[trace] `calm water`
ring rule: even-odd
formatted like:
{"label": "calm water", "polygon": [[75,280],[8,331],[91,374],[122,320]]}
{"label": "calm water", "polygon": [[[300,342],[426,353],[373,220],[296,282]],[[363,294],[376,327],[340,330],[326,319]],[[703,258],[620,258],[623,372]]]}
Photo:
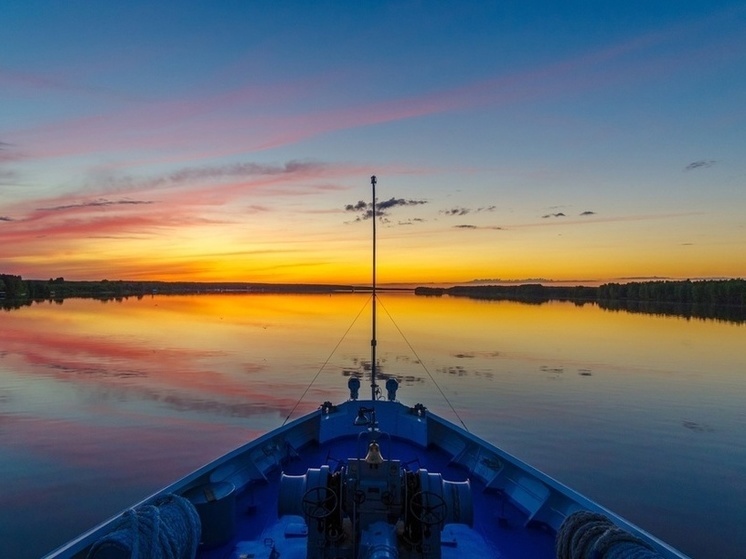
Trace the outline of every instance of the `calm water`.
{"label": "calm water", "polygon": [[[316,408],[322,401],[346,399],[346,376],[362,372],[369,359],[369,295],[242,295],[160,296],[107,303],[77,299],[0,312],[0,476],[4,480],[0,502],[0,541],[3,557],[34,558],[253,436],[280,425],[323,364],[329,360],[293,416]],[[564,302],[539,305],[383,294],[379,318],[379,355],[382,371],[402,379],[399,399],[408,403],[420,402],[458,423],[432,379],[439,384],[468,428],[663,538],[695,558],[746,558],[746,366],[744,325],[604,311],[592,305],[578,307]]]}

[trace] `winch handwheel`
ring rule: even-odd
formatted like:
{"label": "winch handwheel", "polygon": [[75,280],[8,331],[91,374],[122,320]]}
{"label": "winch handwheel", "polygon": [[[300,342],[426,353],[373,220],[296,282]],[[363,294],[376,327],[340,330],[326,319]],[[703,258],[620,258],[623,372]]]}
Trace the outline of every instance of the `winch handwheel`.
{"label": "winch handwheel", "polygon": [[429,491],[419,491],[413,495],[410,504],[410,510],[414,518],[426,526],[433,526],[442,523],[445,519],[447,515],[447,506],[445,501],[439,494]]}
{"label": "winch handwheel", "polygon": [[335,491],[329,487],[319,486],[310,489],[304,495],[302,501],[302,508],[305,515],[311,518],[318,519],[322,519],[328,517],[337,509],[338,503],[338,497]]}

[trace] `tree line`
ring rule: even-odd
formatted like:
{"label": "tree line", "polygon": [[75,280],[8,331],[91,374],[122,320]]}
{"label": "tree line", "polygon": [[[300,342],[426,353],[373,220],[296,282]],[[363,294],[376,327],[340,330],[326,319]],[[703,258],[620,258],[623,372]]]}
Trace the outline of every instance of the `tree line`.
{"label": "tree line", "polygon": [[730,279],[729,280],[673,281],[654,281],[621,283],[607,283],[597,287],[581,286],[548,286],[540,284],[457,286],[449,288],[440,288],[418,287],[414,292],[419,295],[449,295],[488,299],[493,298],[557,300],[616,301],[639,301],[681,303],[695,303],[746,306],[746,279]]}
{"label": "tree line", "polygon": [[638,282],[621,284],[615,283],[603,284],[597,288],[597,299],[605,301],[643,301],[647,302],[720,305],[746,306],[746,280],[740,279],[729,280],[671,281],[658,281]]}
{"label": "tree line", "polygon": [[624,283],[607,283],[597,287],[577,286],[547,286],[540,284],[508,285],[458,286],[448,288],[438,288],[420,287],[415,290],[416,295],[435,296],[448,295],[487,300],[511,300],[531,304],[542,304],[553,300],[574,302],[580,305],[591,302],[604,309],[688,317],[709,318],[746,323],[746,279],[729,279],[729,280],[667,281],[662,280]]}
{"label": "tree line", "polygon": [[183,282],[103,280],[97,281],[67,281],[62,277],[45,280],[24,280],[21,276],[0,274],[0,297],[16,301],[31,300],[60,300],[72,297],[80,297],[95,298],[104,300],[154,294],[185,294],[238,292],[267,293],[320,293],[349,292],[355,290],[354,286],[318,284],[282,284],[231,282]]}
{"label": "tree line", "polygon": [[[746,323],[746,279],[730,279],[729,280],[665,281],[661,280],[623,283],[607,283],[597,287],[579,286],[548,286],[540,284],[457,286],[449,288],[418,287],[414,290],[416,295],[435,296],[447,295],[489,300],[514,300],[529,304],[541,304],[552,300],[571,301],[577,304],[594,303],[606,310],[619,310],[689,317],[712,318]],[[361,291],[366,289],[346,285],[289,284],[266,284],[235,282],[171,282],[149,281],[67,281],[61,277],[44,280],[25,280],[18,275],[0,274],[0,297],[6,301],[2,305],[7,308],[42,300],[62,300],[69,297],[87,297],[107,300],[156,294],[183,294],[241,292],[254,293],[327,293]]]}

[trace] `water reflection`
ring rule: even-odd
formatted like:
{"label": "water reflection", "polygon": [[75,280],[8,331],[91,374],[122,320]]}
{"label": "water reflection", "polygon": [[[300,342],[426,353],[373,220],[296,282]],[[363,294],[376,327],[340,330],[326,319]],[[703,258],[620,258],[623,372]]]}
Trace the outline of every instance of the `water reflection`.
{"label": "water reflection", "polygon": [[600,308],[611,311],[619,311],[667,316],[682,317],[688,319],[706,319],[737,323],[746,323],[746,308],[737,306],[676,303],[662,303],[641,301],[621,303],[617,302],[598,301]]}
{"label": "water reflection", "polygon": [[[0,347],[0,473],[7,482],[6,507],[0,508],[0,541],[18,543],[10,557],[36,557],[63,540],[250,437],[282,424],[317,372],[319,376],[294,414],[314,410],[322,401],[346,399],[346,376],[366,378],[370,371],[370,326],[366,312],[354,319],[370,303],[368,294],[338,295],[254,295],[157,296],[111,303],[73,298],[60,304],[29,305],[3,314]],[[744,402],[746,386],[742,325],[608,311],[595,306],[552,302],[543,305],[385,294],[379,320],[378,371],[383,380],[393,375],[403,384],[398,396],[408,403],[420,402],[455,420],[441,390],[471,429],[679,545],[694,557],[719,549],[721,556],[735,556],[722,531],[736,532],[746,519],[746,495],[734,488],[746,459]],[[43,538],[37,537],[40,522],[56,526]],[[681,502],[681,492],[696,496],[697,506]],[[662,526],[659,511],[669,520]],[[695,532],[681,527],[702,526]]]}
{"label": "water reflection", "polygon": [[414,292],[420,296],[431,297],[447,294],[453,297],[464,297],[477,300],[496,301],[517,301],[527,305],[542,305],[553,301],[568,302],[579,306],[596,305],[608,310],[620,310],[666,316],[677,316],[685,318],[712,319],[740,323],[746,322],[746,282],[742,279],[725,280],[632,282],[625,284],[606,284],[596,288],[579,286],[571,287],[544,286],[539,284],[475,286],[459,286],[445,289],[419,287]]}

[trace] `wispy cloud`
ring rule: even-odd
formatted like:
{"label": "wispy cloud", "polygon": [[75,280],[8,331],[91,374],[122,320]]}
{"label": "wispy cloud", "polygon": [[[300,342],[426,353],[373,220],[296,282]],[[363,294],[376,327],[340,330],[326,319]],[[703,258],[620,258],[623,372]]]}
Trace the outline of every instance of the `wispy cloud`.
{"label": "wispy cloud", "polygon": [[11,185],[17,182],[18,177],[17,173],[11,170],[5,169],[0,169],[0,185]]}
{"label": "wispy cloud", "polygon": [[260,207],[268,210],[250,199],[260,195],[302,196],[347,189],[336,180],[367,173],[367,168],[306,161],[290,161],[284,164],[273,165],[250,163],[208,166],[188,166],[165,174],[137,177],[109,172],[94,172],[91,178],[83,181],[78,188],[52,198],[31,200],[0,208],[7,214],[25,214],[25,219],[39,219],[53,211],[99,211],[116,207],[123,211],[128,206],[144,206],[157,203],[166,204],[174,214],[186,208],[211,207],[244,201],[249,202],[243,207],[255,210]]}
{"label": "wispy cloud", "polygon": [[0,169],[0,185],[14,185],[18,180],[18,174],[14,170],[6,168],[4,164],[20,160],[22,156],[12,148],[16,147],[8,142],[0,141],[0,164],[4,165]]}
{"label": "wispy cloud", "polygon": [[[74,118],[52,124],[11,131],[12,137],[34,147],[33,156],[42,157],[137,150],[144,154],[160,149],[206,157],[235,154],[254,149],[262,150],[294,143],[326,133],[464,109],[524,102],[543,97],[573,94],[642,78],[660,77],[685,68],[694,47],[687,49],[672,62],[670,54],[662,54],[655,47],[681,40],[692,30],[688,27],[676,27],[643,35],[593,51],[520,72],[498,76],[414,96],[382,100],[370,100],[326,110],[298,113],[295,101],[300,101],[309,89],[305,82],[265,86],[243,85],[232,90],[154,103],[127,103],[121,111]],[[7,78],[41,87],[67,87],[68,83],[52,78],[16,75]],[[652,53],[640,63],[639,53]]]}
{"label": "wispy cloud", "polygon": [[492,212],[496,210],[496,206],[492,205],[492,206],[481,207],[475,208],[456,207],[444,210],[440,210],[440,213],[449,216],[463,216],[471,213]]}
{"label": "wispy cloud", "polygon": [[449,216],[460,216],[467,215],[471,211],[466,208],[453,208],[446,210],[441,210],[440,213]]}
{"label": "wispy cloud", "polygon": [[[427,204],[427,200],[417,200],[392,197],[387,200],[377,202],[376,207],[376,216],[382,219],[387,218],[391,209],[398,207],[411,206],[415,206]],[[372,203],[366,202],[361,200],[354,204],[349,204],[344,207],[345,211],[357,214],[356,221],[369,219],[373,217],[373,207]]]}
{"label": "wispy cloud", "polygon": [[482,230],[495,230],[499,231],[506,230],[502,227],[498,226],[479,226],[471,224],[460,224],[458,225],[454,225],[453,228],[460,229],[466,229],[473,230],[477,229]]}
{"label": "wispy cloud", "polygon": [[419,223],[425,222],[425,220],[421,218],[411,218],[409,219],[397,221],[397,225],[406,226],[413,225]]}
{"label": "wispy cloud", "polygon": [[[130,238],[134,233],[141,239],[161,235],[168,231],[198,224],[208,224],[216,222],[198,215],[189,215],[183,212],[174,212],[164,208],[160,211],[140,214],[125,213],[89,215],[63,219],[46,219],[38,215],[12,221],[12,228],[3,231],[4,240],[15,243],[13,247],[8,245],[7,250],[18,254],[38,243],[40,239],[54,238],[59,247],[64,240],[77,240],[85,238],[99,238],[103,236],[125,238]],[[38,254],[45,251],[44,246],[35,246],[34,252]],[[44,212],[49,215],[57,212]]]}
{"label": "wispy cloud", "polygon": [[249,162],[221,165],[187,166],[165,174],[147,177],[134,177],[127,175],[112,174],[108,176],[100,176],[90,179],[85,188],[93,188],[107,192],[148,191],[155,189],[165,189],[194,184],[198,185],[207,183],[211,184],[229,179],[238,179],[262,177],[276,177],[303,176],[307,177],[328,175],[333,173],[335,169],[331,166],[317,161],[308,161],[292,160],[282,164],[272,165]]}
{"label": "wispy cloud", "polygon": [[138,200],[109,200],[101,199],[98,200],[73,204],[62,205],[51,207],[38,208],[39,211],[58,211],[83,208],[98,208],[121,205],[133,205],[152,204],[154,201]]}
{"label": "wispy cloud", "polygon": [[701,168],[708,168],[713,166],[718,162],[715,160],[699,160],[691,163],[687,165],[684,169],[685,172],[690,171]]}
{"label": "wispy cloud", "polygon": [[[258,197],[267,198],[309,196],[347,189],[343,181],[351,174],[355,176],[370,174],[370,169],[308,161],[289,161],[278,165],[251,163],[205,166],[188,166],[169,173],[147,177],[118,176],[110,174],[97,180],[91,179],[75,191],[44,199],[34,199],[4,205],[0,202],[5,253],[19,258],[46,253],[43,239],[54,238],[57,245],[56,253],[66,242],[80,251],[82,239],[125,239],[154,240],[170,236],[180,238],[197,226],[209,227],[217,234],[223,234],[248,215],[273,211],[272,206],[258,203]],[[384,208],[392,204],[386,201]]]}
{"label": "wispy cloud", "polygon": [[567,220],[563,219],[558,221],[552,220],[537,222],[531,222],[511,225],[505,229],[531,228],[536,227],[562,227],[576,225],[585,225],[602,223],[625,222],[646,221],[694,216],[704,214],[698,211],[696,212],[685,212],[665,214],[632,215],[601,217],[592,217],[586,216],[581,219],[573,219]]}
{"label": "wispy cloud", "polygon": [[402,206],[422,205],[428,202],[425,200],[407,200],[400,198],[395,198],[393,197],[387,200],[381,201],[376,204],[376,208],[379,212],[384,213],[391,208]]}
{"label": "wispy cloud", "polygon": [[22,155],[15,150],[15,145],[11,143],[0,141],[0,163],[5,162],[16,161],[22,159]]}
{"label": "wispy cloud", "polygon": [[39,91],[43,93],[65,93],[77,95],[82,94],[115,101],[130,101],[141,100],[133,96],[122,93],[122,91],[100,86],[96,86],[84,83],[79,77],[72,75],[66,75],[60,72],[54,74],[12,70],[6,67],[0,67],[0,83],[7,89],[16,89],[25,94],[32,91]]}
{"label": "wispy cloud", "polygon": [[[553,213],[542,215],[542,219],[557,218],[563,218],[568,216],[563,212],[557,212]],[[596,212],[588,210],[582,212],[578,215],[582,217],[586,217],[596,215]]]}

